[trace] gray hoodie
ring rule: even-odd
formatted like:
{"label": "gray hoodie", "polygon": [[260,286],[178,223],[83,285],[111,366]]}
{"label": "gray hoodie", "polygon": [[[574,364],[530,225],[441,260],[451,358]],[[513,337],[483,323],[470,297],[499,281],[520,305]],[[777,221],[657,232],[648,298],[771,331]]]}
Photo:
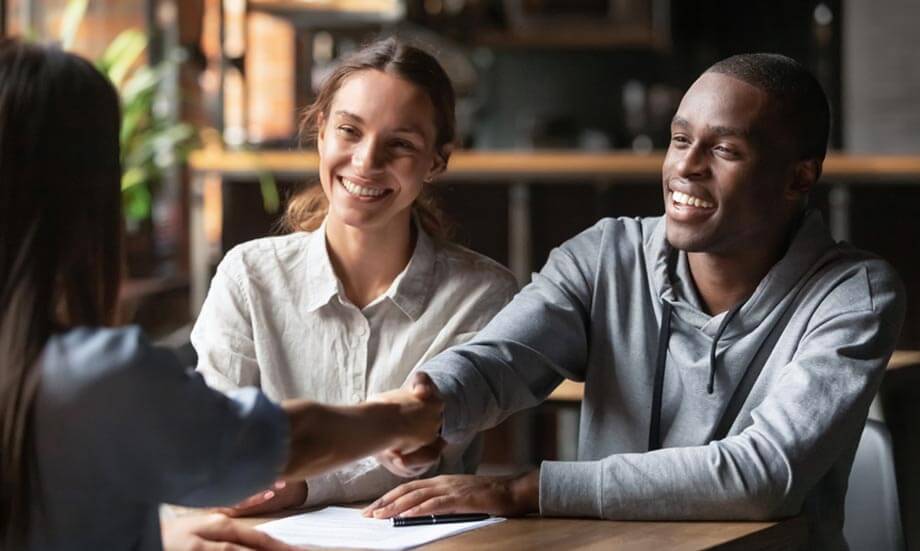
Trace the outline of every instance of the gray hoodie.
{"label": "gray hoodie", "polygon": [[[819,213],[805,216],[784,257],[771,269],[743,305],[715,316],[706,314],[692,282],[686,255],[666,243],[664,219],[606,219],[554,250],[542,271],[469,343],[444,352],[423,366],[446,399],[444,434],[449,441],[493,426],[514,412],[541,403],[564,378],[586,382],[579,433],[578,462],[543,461],[540,477],[540,508],[543,515],[655,520],[770,519],[805,513],[811,526],[810,548],[845,548],[842,529],[847,478],[867,412],[898,336],[904,315],[904,292],[898,277],[886,262],[831,239]],[[653,407],[657,363],[664,364],[660,408]],[[660,412],[660,449],[656,449],[651,429],[653,412]],[[659,354],[659,340],[666,342],[666,354]]]}

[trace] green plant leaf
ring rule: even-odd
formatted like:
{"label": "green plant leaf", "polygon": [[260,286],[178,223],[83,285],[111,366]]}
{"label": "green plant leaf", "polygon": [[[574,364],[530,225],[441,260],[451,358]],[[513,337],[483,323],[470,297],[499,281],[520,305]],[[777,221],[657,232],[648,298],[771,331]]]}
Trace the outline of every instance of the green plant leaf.
{"label": "green plant leaf", "polygon": [[71,50],[77,33],[85,15],[88,5],[88,0],[69,0],[65,8],[62,18],[60,38],[63,50]]}
{"label": "green plant leaf", "polygon": [[97,64],[101,71],[106,74],[117,88],[121,89],[124,80],[147,46],[148,40],[145,34],[136,29],[128,29],[119,33],[105,51]]}
{"label": "green plant leaf", "polygon": [[143,167],[139,167],[132,167],[124,171],[121,182],[121,188],[123,192],[133,187],[145,184],[149,181],[149,172]]}
{"label": "green plant leaf", "polygon": [[274,214],[280,209],[280,200],[276,181],[272,173],[265,171],[259,171],[258,178],[259,176],[260,189],[263,202],[263,208],[268,213]]}
{"label": "green plant leaf", "polygon": [[146,186],[138,185],[134,185],[123,190],[122,195],[122,201],[125,218],[134,221],[144,220],[150,216],[151,208],[151,194],[149,190]]}

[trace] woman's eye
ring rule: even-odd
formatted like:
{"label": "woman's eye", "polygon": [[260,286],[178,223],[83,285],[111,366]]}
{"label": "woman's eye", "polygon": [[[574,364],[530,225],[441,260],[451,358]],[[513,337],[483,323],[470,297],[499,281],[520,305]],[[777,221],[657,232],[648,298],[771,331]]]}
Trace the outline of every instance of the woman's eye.
{"label": "woman's eye", "polygon": [[345,136],[356,136],[358,132],[354,127],[346,125],[341,125],[336,128],[337,132]]}

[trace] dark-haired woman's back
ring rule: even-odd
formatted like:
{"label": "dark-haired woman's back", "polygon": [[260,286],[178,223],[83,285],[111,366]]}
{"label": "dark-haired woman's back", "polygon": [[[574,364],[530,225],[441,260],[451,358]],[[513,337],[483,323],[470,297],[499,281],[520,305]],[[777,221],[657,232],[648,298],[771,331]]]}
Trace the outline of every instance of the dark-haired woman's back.
{"label": "dark-haired woman's back", "polygon": [[35,488],[29,549],[160,549],[160,534],[157,503],[166,502],[200,506],[231,503],[271,484],[280,475],[286,460],[287,423],[282,410],[254,389],[240,389],[230,398],[208,388],[194,371],[181,367],[169,351],[150,346],[137,328],[119,329],[78,328],[49,339],[41,361],[41,382],[35,407],[34,428],[40,484]]}

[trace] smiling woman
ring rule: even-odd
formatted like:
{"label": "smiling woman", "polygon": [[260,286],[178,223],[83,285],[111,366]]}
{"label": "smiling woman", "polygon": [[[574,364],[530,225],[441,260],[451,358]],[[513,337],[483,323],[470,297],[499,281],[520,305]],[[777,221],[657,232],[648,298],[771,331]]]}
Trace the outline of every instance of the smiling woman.
{"label": "smiling woman", "polygon": [[[454,92],[446,73],[431,55],[392,38],[371,44],[345,60],[325,82],[314,103],[305,110],[300,127],[304,143],[318,148],[320,181],[291,200],[285,219],[289,235],[255,240],[231,250],[219,266],[191,337],[200,357],[198,368],[213,387],[223,390],[254,384],[276,400],[297,397],[352,404],[402,385],[412,368],[451,346],[467,341],[511,299],[518,286],[508,270],[491,260],[447,241],[441,216],[431,200],[431,182],[446,169],[454,138]],[[229,511],[235,514],[260,514],[286,507],[373,499],[402,482],[371,459],[328,475],[264,491]],[[440,472],[473,472],[479,450],[469,439],[446,448]],[[406,467],[401,475],[421,475]]]}

